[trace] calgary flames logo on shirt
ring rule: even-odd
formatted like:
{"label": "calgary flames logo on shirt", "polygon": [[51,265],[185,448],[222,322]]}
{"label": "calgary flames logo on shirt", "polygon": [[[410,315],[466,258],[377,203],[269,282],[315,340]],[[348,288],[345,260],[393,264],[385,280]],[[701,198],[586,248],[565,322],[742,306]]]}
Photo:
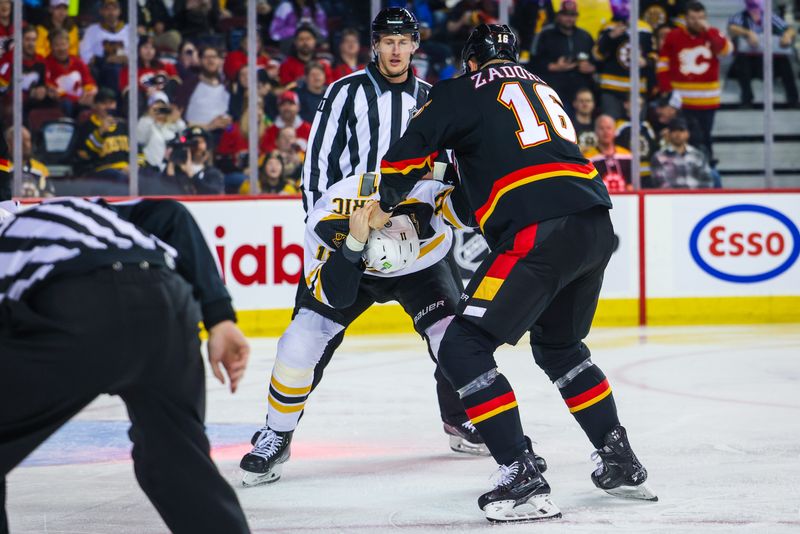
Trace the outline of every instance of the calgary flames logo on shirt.
{"label": "calgary flames logo on shirt", "polygon": [[709,62],[713,57],[711,50],[707,45],[703,45],[690,48],[685,48],[678,53],[680,63],[679,68],[682,75],[701,75],[705,73],[709,70],[710,66]]}

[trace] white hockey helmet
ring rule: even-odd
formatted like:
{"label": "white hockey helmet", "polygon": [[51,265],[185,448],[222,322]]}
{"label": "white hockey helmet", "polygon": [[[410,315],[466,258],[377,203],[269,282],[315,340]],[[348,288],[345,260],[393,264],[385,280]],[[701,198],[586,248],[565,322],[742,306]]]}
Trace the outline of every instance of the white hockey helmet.
{"label": "white hockey helmet", "polygon": [[397,215],[392,217],[383,228],[371,231],[363,255],[364,260],[368,269],[386,274],[391,273],[410,266],[417,259],[420,249],[419,239],[416,228],[407,215]]}

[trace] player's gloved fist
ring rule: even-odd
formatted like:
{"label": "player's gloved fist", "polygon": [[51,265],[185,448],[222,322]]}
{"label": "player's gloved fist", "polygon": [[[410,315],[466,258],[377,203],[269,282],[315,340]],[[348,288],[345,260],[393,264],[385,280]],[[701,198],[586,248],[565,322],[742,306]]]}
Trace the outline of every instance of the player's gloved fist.
{"label": "player's gloved fist", "polygon": [[368,201],[364,206],[355,210],[351,215],[349,221],[349,232],[352,237],[361,243],[366,243],[369,238],[370,228],[370,216],[375,209],[377,204],[375,201]]}

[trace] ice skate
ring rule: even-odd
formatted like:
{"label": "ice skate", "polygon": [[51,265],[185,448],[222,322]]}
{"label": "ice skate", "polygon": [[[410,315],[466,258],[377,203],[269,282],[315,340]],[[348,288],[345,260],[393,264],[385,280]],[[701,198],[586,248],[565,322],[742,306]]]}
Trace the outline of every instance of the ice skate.
{"label": "ice skate", "polygon": [[455,452],[481,456],[490,456],[490,452],[486,446],[477,430],[471,422],[468,420],[460,424],[455,423],[443,422],[444,431],[449,437],[449,444],[451,449]]}
{"label": "ice skate", "polygon": [[557,518],[562,516],[560,510],[552,501],[550,497],[550,487],[537,467],[537,457],[531,452],[526,451],[521,455],[509,466],[500,465],[498,472],[495,489],[481,496],[478,501],[479,507],[485,512],[487,520],[494,522],[523,522]]}
{"label": "ice skate", "polygon": [[240,467],[243,471],[242,485],[246,487],[250,487],[275,482],[280,478],[282,471],[282,466],[290,457],[290,444],[293,432],[275,432],[266,425],[254,434],[251,442],[254,446],[250,453],[246,454],[240,462]]}
{"label": "ice skate", "polygon": [[532,442],[531,438],[526,435],[524,437],[527,444],[528,449],[533,455],[535,459],[536,466],[540,473],[546,472],[548,467],[546,462],[544,458],[535,453]]}
{"label": "ice skate", "polygon": [[605,443],[604,447],[592,453],[591,457],[597,463],[597,468],[591,475],[593,483],[599,488],[614,496],[629,499],[657,501],[658,497],[646,482],[647,478],[647,471],[638,460],[632,450],[624,427],[618,425],[607,433],[604,439]]}

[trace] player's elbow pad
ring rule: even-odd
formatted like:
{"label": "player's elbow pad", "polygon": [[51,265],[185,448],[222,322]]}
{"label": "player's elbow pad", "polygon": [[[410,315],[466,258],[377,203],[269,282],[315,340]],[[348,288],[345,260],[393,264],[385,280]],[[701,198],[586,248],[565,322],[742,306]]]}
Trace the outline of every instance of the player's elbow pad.
{"label": "player's elbow pad", "polygon": [[345,257],[340,248],[332,254],[325,264],[320,274],[323,288],[329,305],[337,309],[347,308],[355,302],[360,284],[365,268],[363,261],[354,264]]}

